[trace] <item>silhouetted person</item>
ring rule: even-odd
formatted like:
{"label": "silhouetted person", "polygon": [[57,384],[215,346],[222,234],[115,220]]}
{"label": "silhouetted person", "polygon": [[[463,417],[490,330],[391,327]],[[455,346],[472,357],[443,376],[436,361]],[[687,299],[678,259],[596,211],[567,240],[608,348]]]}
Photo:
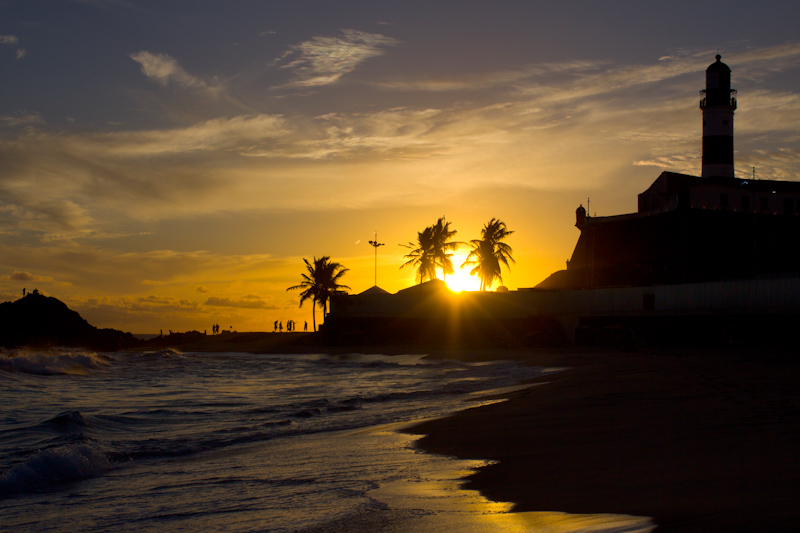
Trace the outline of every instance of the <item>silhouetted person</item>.
{"label": "silhouetted person", "polygon": [[308,326],[307,321],[304,321],[304,331],[307,332],[308,330]]}
{"label": "silhouetted person", "polygon": [[279,322],[278,324],[278,328],[279,332],[282,332],[283,331],[283,327],[282,322]]}
{"label": "silhouetted person", "polygon": [[24,288],[22,289],[23,297],[25,297],[26,293],[26,289]]}

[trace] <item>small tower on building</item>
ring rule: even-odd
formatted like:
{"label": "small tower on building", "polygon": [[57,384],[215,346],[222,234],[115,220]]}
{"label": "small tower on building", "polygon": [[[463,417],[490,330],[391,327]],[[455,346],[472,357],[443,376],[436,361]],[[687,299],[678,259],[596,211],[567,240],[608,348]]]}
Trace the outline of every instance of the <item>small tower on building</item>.
{"label": "small tower on building", "polygon": [[731,69],[725,64],[721,62],[721,56],[717,53],[715,62],[706,69],[706,87],[701,93],[700,107],[703,118],[702,165],[701,177],[735,177],[734,168],[733,120],[736,107],[736,90],[731,89]]}

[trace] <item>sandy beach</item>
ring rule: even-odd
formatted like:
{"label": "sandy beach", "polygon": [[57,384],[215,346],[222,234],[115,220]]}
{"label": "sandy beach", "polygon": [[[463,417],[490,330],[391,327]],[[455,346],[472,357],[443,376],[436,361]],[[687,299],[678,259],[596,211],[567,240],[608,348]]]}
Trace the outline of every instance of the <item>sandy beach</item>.
{"label": "sandy beach", "polygon": [[[800,365],[790,354],[762,353],[752,350],[689,349],[630,353],[543,353],[486,351],[470,353],[470,359],[518,358],[534,365],[570,368],[546,378],[531,388],[512,394],[508,401],[463,411],[447,418],[426,422],[409,430],[426,435],[417,444],[426,451],[469,459],[490,459],[498,462],[482,469],[468,480],[467,488],[478,490],[491,500],[515,503],[514,511],[557,511],[573,513],[611,513],[653,517],[660,532],[792,531],[800,519],[800,396],[797,387]],[[204,340],[205,350],[217,349],[270,352],[287,349],[328,351],[307,337],[266,334],[241,334],[249,337]],[[394,353],[419,352],[419,348],[360,347],[348,351]],[[439,350],[431,355],[450,357],[464,356]],[[203,349],[198,345],[184,348]]]}
{"label": "sandy beach", "polygon": [[800,400],[797,389],[800,365],[779,358],[763,361],[755,354],[677,355],[673,354],[604,354],[563,357],[563,362],[574,368],[548,378],[546,383],[514,395],[508,402],[470,410],[416,427],[413,431],[427,434],[418,444],[427,451],[461,457],[488,458],[500,461],[473,476],[467,485],[494,500],[516,502],[515,511],[563,511],[573,513],[614,513],[653,517],[660,532],[794,531],[800,517]]}

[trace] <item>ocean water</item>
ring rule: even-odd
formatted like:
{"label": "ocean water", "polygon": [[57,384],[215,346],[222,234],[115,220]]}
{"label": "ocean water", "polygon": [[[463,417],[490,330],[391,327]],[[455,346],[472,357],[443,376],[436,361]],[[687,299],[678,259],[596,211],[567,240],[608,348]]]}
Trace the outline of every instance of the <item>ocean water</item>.
{"label": "ocean water", "polygon": [[154,352],[100,353],[64,349],[49,351],[0,351],[0,531],[219,531],[242,532],[267,531],[649,531],[647,520],[602,515],[586,517],[556,513],[509,514],[510,503],[488,501],[474,491],[460,489],[460,479],[486,462],[460,460],[420,452],[414,446],[415,436],[396,431],[404,424],[485,403],[487,394],[510,388],[547,370],[509,362],[469,363],[430,359],[420,355],[258,355],[239,353],[182,353],[172,350]]}

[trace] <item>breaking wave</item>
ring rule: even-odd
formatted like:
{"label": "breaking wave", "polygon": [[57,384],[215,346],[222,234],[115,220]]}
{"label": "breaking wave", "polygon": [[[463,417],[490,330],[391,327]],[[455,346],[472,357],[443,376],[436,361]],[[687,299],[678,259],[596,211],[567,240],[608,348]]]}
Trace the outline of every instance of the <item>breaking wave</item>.
{"label": "breaking wave", "polygon": [[106,455],[94,444],[82,443],[74,443],[42,451],[31,456],[21,463],[0,474],[0,494],[9,494],[29,491],[87,478],[98,476],[112,468],[112,463]]}
{"label": "breaking wave", "polygon": [[33,351],[21,350],[9,353],[0,353],[0,370],[39,375],[88,375],[94,371],[107,369],[110,365],[112,360],[109,356],[88,351],[67,349],[57,349],[48,351]]}

